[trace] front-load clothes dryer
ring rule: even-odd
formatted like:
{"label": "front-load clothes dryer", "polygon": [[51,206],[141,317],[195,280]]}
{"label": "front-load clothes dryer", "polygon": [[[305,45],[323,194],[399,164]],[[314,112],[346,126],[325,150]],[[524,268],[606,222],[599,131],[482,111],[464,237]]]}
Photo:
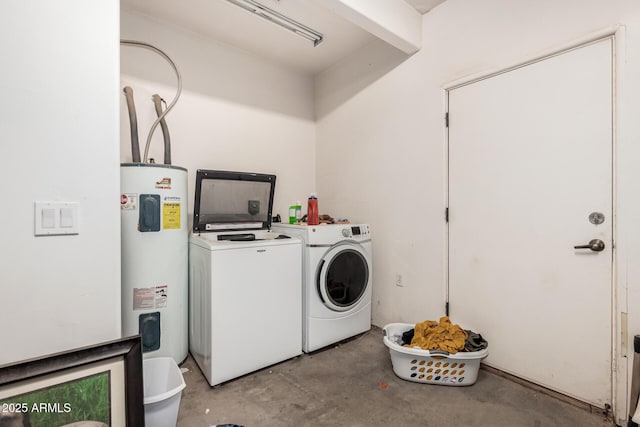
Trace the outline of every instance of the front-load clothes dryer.
{"label": "front-load clothes dryer", "polygon": [[275,176],[250,173],[198,170],[196,176],[196,188],[193,230],[189,242],[189,349],[196,362],[212,386],[302,354],[302,278],[301,241],[294,237],[283,236],[270,231]]}
{"label": "front-load clothes dryer", "polygon": [[323,224],[315,226],[273,223],[272,230],[302,239],[303,278],[302,337],[302,350],[308,353],[369,330],[371,326],[372,272],[372,247],[370,226],[366,224]]}

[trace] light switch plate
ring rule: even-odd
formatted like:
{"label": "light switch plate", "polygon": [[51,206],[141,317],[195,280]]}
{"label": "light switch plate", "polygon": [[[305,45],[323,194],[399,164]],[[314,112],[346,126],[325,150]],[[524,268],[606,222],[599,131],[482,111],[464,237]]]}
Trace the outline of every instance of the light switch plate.
{"label": "light switch plate", "polygon": [[34,228],[34,236],[72,235],[79,234],[78,224],[79,216],[79,202],[49,202],[35,201]]}

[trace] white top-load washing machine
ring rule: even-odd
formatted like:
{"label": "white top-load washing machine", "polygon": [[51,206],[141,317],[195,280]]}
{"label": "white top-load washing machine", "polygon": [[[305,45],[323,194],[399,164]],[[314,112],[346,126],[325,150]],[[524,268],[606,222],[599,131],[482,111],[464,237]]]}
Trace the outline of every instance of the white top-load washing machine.
{"label": "white top-load washing machine", "polygon": [[370,226],[366,224],[323,224],[315,226],[273,223],[272,230],[300,238],[303,242],[303,352],[311,352],[369,330],[371,325],[372,271],[372,250]]}
{"label": "white top-load washing machine", "polygon": [[231,172],[198,170],[196,180],[196,193],[193,232],[190,237],[189,253],[189,348],[194,359],[212,386],[296,356],[302,353],[301,336],[301,241],[294,237],[283,236],[269,230],[275,182],[275,176]]}

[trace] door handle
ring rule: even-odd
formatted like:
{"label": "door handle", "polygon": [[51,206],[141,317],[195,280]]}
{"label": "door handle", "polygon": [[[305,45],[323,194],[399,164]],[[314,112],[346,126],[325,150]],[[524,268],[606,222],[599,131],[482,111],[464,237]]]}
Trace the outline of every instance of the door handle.
{"label": "door handle", "polygon": [[605,248],[605,244],[602,240],[598,239],[591,239],[587,245],[582,245],[574,246],[574,249],[589,249],[595,252],[599,252],[604,250]]}

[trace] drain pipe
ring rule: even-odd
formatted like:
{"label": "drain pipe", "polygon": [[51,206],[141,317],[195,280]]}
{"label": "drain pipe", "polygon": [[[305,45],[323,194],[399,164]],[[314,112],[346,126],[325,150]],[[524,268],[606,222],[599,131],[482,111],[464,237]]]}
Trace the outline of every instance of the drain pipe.
{"label": "drain pipe", "polygon": [[163,135],[164,143],[164,164],[171,165],[171,149],[170,136],[166,122],[164,116],[162,116],[162,102],[165,102],[158,94],[154,94],[152,97],[156,112],[159,118],[161,116],[160,124]]}
{"label": "drain pipe", "polygon": [[123,90],[125,94],[129,116],[131,138],[132,160],[133,163],[140,163],[141,159],[140,154],[137,123],[137,118],[132,87],[126,86]]}

